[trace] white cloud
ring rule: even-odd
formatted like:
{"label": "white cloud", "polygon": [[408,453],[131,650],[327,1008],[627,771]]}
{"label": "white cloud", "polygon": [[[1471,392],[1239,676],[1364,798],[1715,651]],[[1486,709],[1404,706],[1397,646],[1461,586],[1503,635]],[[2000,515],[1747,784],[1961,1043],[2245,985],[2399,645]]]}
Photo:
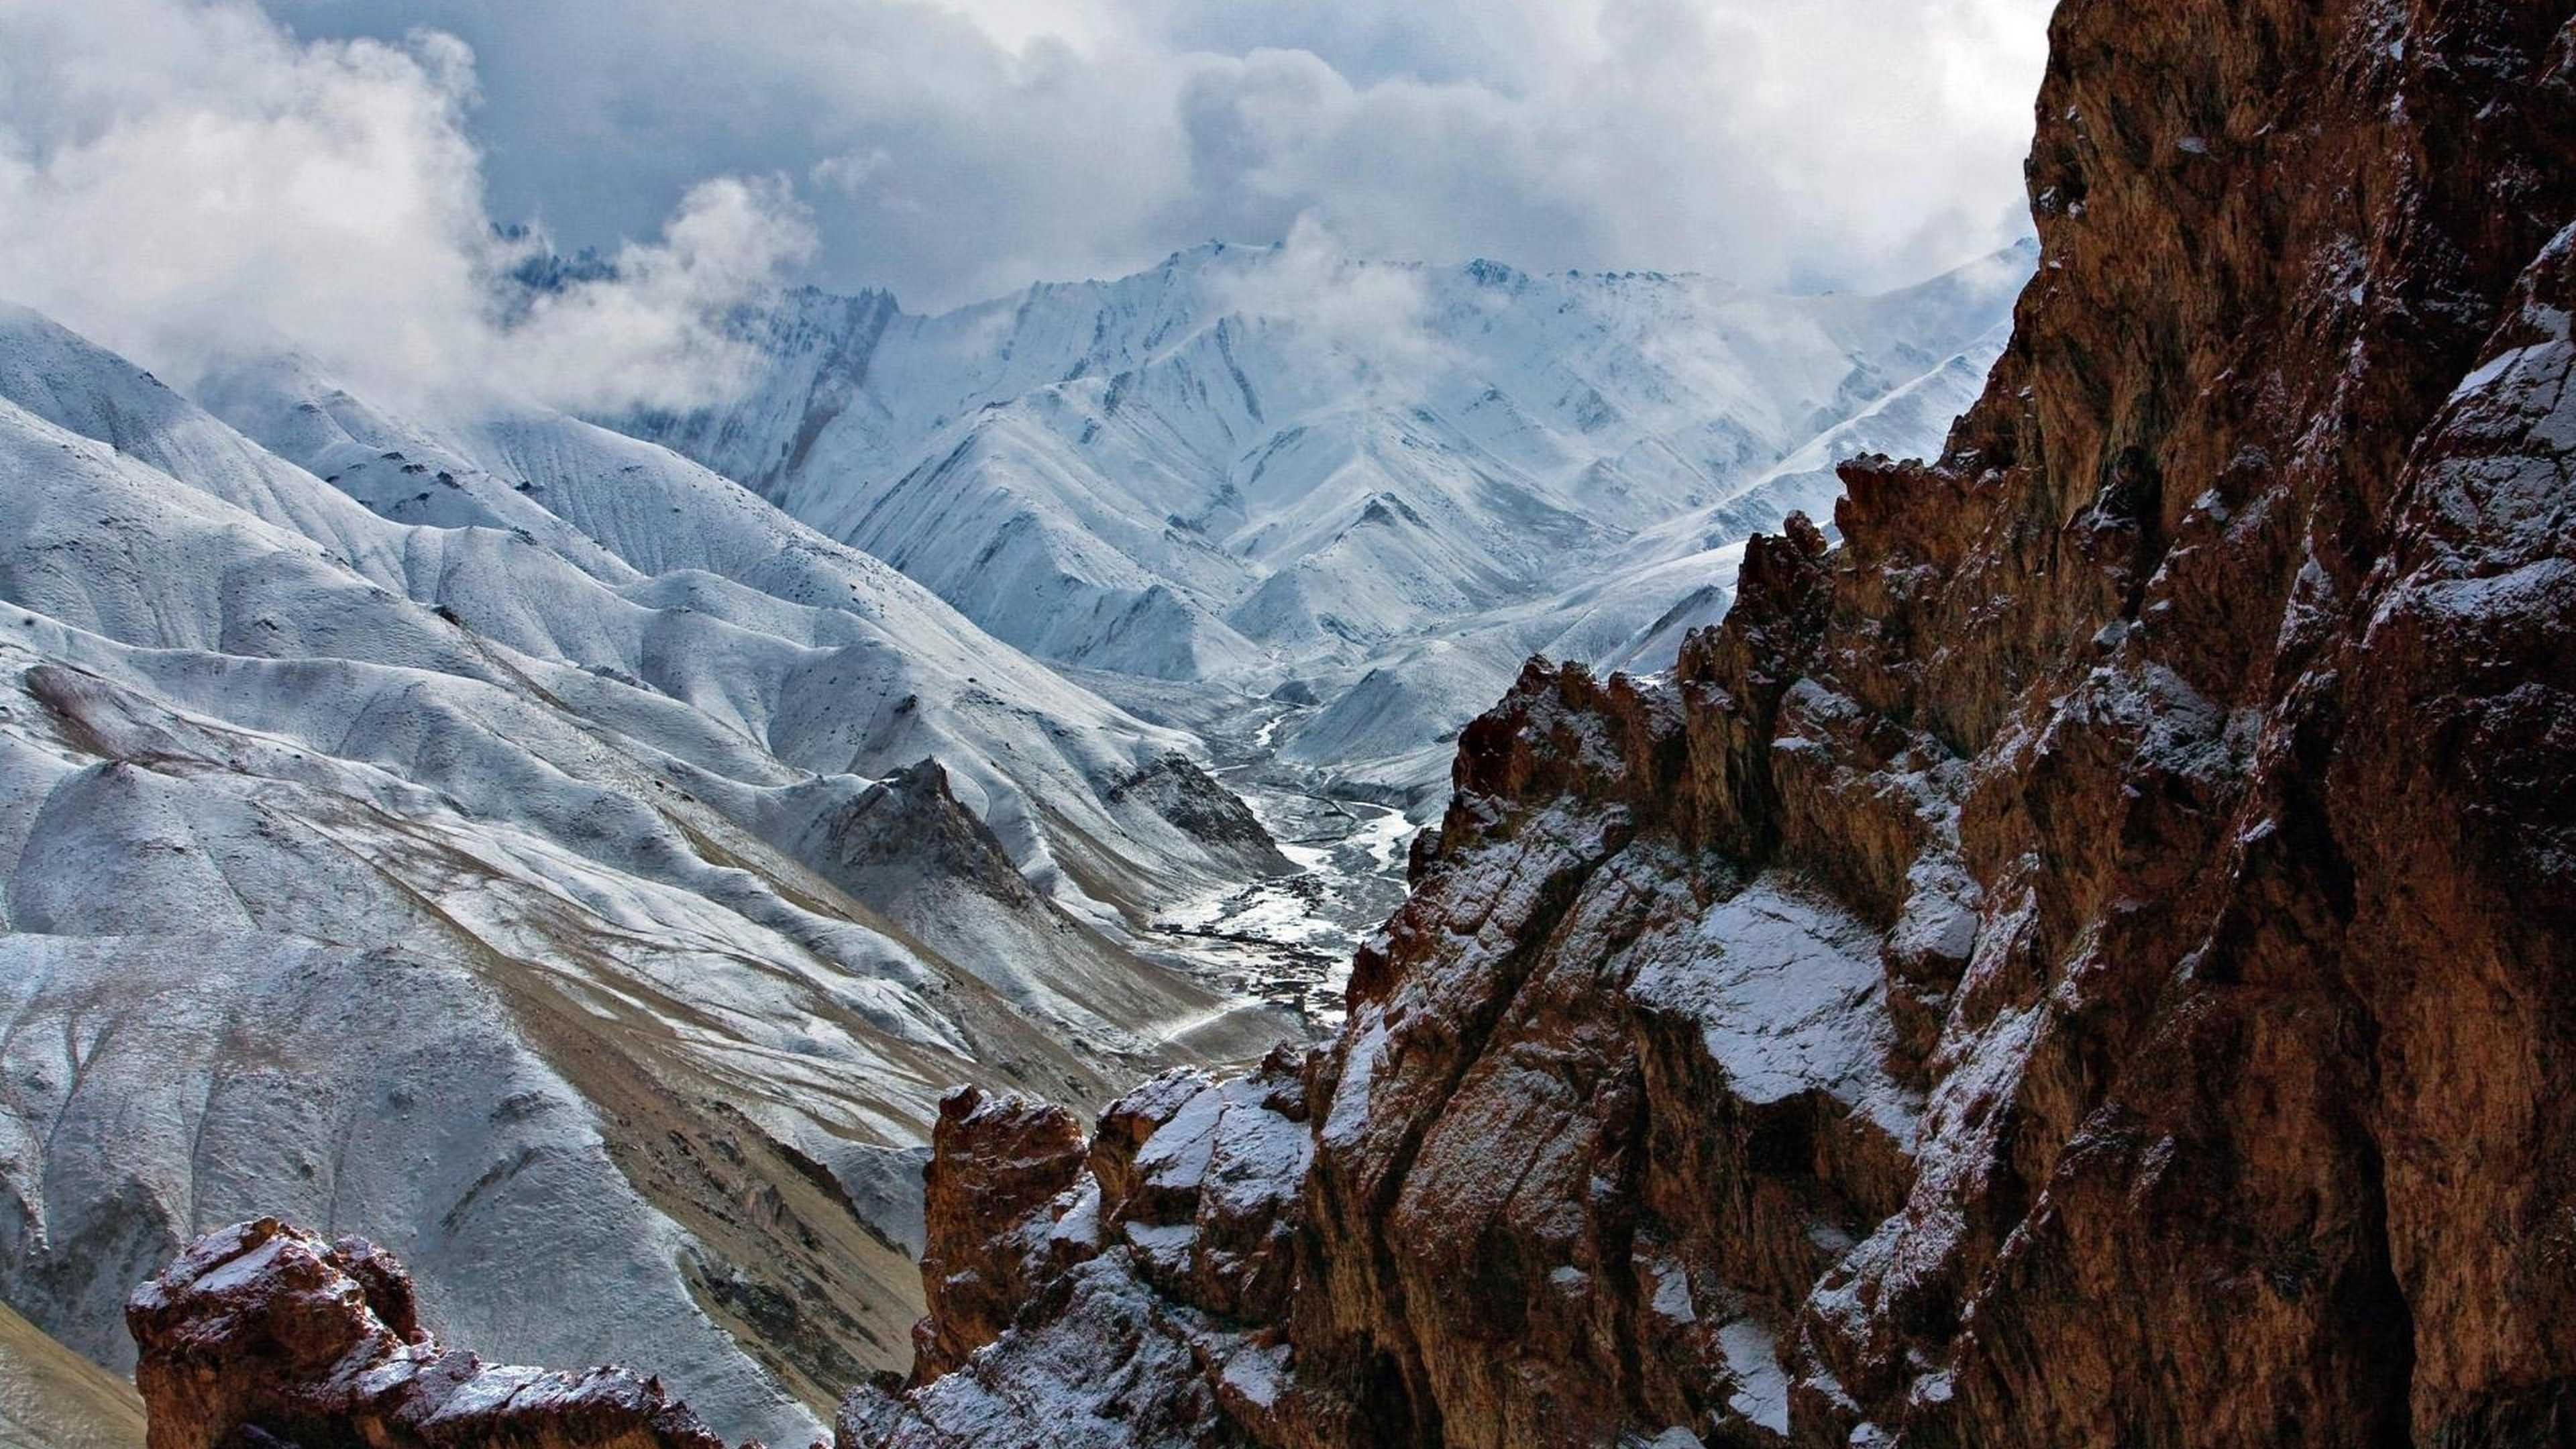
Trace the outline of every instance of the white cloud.
{"label": "white cloud", "polygon": [[498,280],[523,249],[495,237],[483,203],[482,157],[463,129],[476,84],[472,54],[448,34],[300,43],[248,4],[154,0],[0,1],[0,291],[182,380],[246,351],[298,350],[378,396],[427,407],[495,392],[582,407],[687,402],[724,383],[737,363],[718,328],[724,312],[810,252],[812,234],[782,185],[715,179],[689,190],[657,242],[619,248],[618,273],[514,309]]}
{"label": "white cloud", "polygon": [[748,7],[697,0],[620,0],[613,27],[564,0],[268,0],[299,23],[390,35],[426,16],[475,43],[486,97],[474,123],[491,144],[496,211],[541,211],[566,237],[591,241],[642,229],[699,175],[746,170],[803,176],[823,237],[818,277],[836,286],[891,285],[915,307],[969,301],[1040,279],[1117,274],[1204,239],[1268,244],[1310,212],[1365,253],[1442,262],[1482,254],[1529,267],[1705,269],[1753,284],[1857,286],[1910,280],[2012,239],[2050,0],[769,0]]}
{"label": "white cloud", "polygon": [[1419,274],[1411,269],[1352,261],[1353,248],[1311,213],[1299,217],[1281,244],[1239,268],[1217,274],[1221,308],[1255,326],[1274,325],[1289,329],[1303,347],[1319,351],[1327,365],[1352,370],[1361,384],[1404,396],[1420,392],[1427,381],[1456,360],[1450,347],[1429,325],[1429,294]]}
{"label": "white cloud", "polygon": [[[664,401],[723,384],[733,360],[716,324],[726,306],[783,271],[839,286],[891,285],[916,308],[992,296],[1038,278],[1118,275],[1200,240],[1278,241],[1304,216],[1359,256],[1450,261],[1481,254],[1529,267],[1700,269],[1759,285],[1868,286],[1912,279],[2009,240],[2021,225],[2019,179],[2051,0],[763,0],[621,0],[615,7],[542,0],[0,0],[0,290],[182,375],[232,348],[295,346],[385,393],[505,384],[574,405]],[[513,255],[489,236],[495,215],[616,254],[620,274],[519,314],[497,308],[492,281]]]}
{"label": "white cloud", "polygon": [[489,338],[494,364],[510,396],[545,399],[576,410],[611,411],[634,406],[683,406],[748,382],[753,361],[722,327],[728,311],[773,285],[782,266],[809,256],[815,244],[810,223],[783,181],[720,178],[700,183],[684,196],[656,245],[626,244],[613,257],[614,276],[538,296],[525,316]]}

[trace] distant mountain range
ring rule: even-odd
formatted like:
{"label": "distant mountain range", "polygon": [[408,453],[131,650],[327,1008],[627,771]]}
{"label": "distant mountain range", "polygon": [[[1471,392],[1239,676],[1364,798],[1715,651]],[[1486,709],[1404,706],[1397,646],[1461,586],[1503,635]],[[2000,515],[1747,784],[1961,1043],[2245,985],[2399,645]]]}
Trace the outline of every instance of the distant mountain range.
{"label": "distant mountain range", "polygon": [[1279,739],[1293,759],[1416,790],[1438,783],[1454,729],[1491,704],[1532,652],[1648,671],[1667,665],[1683,631],[1723,613],[1736,543],[1799,509],[1829,516],[1836,460],[1863,450],[1932,452],[1999,352],[2035,251],[2026,243],[1901,291],[1867,296],[1755,294],[1707,277],[1636,273],[1530,274],[1489,261],[1431,268],[1211,244],[1119,281],[1051,285],[933,317],[905,313],[891,296],[793,292],[743,322],[768,364],[751,393],[723,409],[618,422],[742,482],[817,530],[894,564],[1003,640],[1060,665],[1265,692],[1287,683],[1330,704],[1366,681],[1358,720],[1330,710]]}

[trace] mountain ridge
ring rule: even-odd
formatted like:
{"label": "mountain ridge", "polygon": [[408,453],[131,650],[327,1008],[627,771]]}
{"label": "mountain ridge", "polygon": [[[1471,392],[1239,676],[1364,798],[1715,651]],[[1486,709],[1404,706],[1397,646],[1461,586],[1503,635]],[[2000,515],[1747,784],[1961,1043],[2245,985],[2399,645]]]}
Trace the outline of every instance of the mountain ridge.
{"label": "mountain ridge", "polygon": [[[1504,525],[1556,533],[1556,554],[1705,502],[1729,466],[1788,451],[1992,328],[2029,261],[2018,247],[1882,297],[1770,297],[1700,278],[1368,263],[1288,249],[1210,246],[1116,281],[1040,285],[996,301],[917,318],[884,297],[796,293],[745,321],[774,371],[732,408],[621,423],[755,485],[789,511],[914,573],[998,633],[1061,662],[1182,677],[1262,671],[1263,644],[1295,653],[1382,642],[1394,631],[1529,593],[1544,556]],[[1186,657],[1141,658],[1113,650],[1118,622],[1142,608],[1188,640]],[[1327,581],[1403,574],[1451,547],[1470,550],[1372,602],[1343,597]],[[1326,564],[1330,551],[1367,524],[1412,527],[1406,547]],[[989,578],[1002,571],[1043,580],[1054,611],[1023,616]],[[1750,358],[1800,377],[1783,391],[1747,379]],[[1088,636],[1058,617],[1067,605],[1091,621]]]}
{"label": "mountain ridge", "polygon": [[[566,419],[521,419],[507,480],[467,456],[481,435],[352,437],[291,397],[274,415],[326,438],[343,489],[265,449],[127,363],[26,312],[0,314],[0,473],[0,917],[9,1101],[0,1176],[12,1223],[0,1290],[51,1335],[110,1364],[132,1351],[113,1323],[131,1271],[242,1211],[271,1207],[398,1242],[457,1328],[528,1358],[601,1354],[636,1312],[643,1351],[726,1425],[787,1440],[810,1433],[844,1379],[899,1359],[917,1291],[908,1248],[920,1209],[908,1170],[946,1084],[993,1066],[1099,1096],[1125,1061],[1255,1055],[1293,1022],[1158,955],[1071,876],[1139,891],[1235,878],[1242,839],[1206,846],[1123,783],[1189,747],[1014,654],[886,567],[804,533],[731,484],[651,448]],[[955,825],[957,850],[862,868],[860,815],[884,807]],[[510,1242],[584,1269],[533,1288],[502,1271]],[[398,425],[327,390],[347,421]]]}

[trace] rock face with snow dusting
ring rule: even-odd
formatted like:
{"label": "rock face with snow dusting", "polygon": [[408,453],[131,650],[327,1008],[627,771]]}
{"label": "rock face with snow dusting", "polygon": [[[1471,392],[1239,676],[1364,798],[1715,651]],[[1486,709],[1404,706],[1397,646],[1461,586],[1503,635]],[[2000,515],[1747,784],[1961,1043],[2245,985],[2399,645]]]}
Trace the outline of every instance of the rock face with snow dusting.
{"label": "rock face with snow dusting", "polygon": [[1072,1186],[1081,1169],[1084,1139],[1074,1115],[1061,1106],[1018,1098],[993,1098],[970,1086],[943,1101],[925,1184],[926,1243],[921,1264],[929,1313],[916,1327],[913,1378],[930,1379],[957,1367],[973,1349],[995,1338],[1035,1287],[1025,1253],[1005,1250],[981,1229],[986,1223],[1018,1221]]}
{"label": "rock face with snow dusting", "polygon": [[657,1382],[615,1367],[572,1373],[485,1364],[471,1352],[443,1348],[421,1324],[411,1279],[399,1263],[361,1238],[330,1244],[270,1218],[208,1233],[132,1296],[125,1312],[141,1353],[136,1375],[150,1419],[150,1449],[290,1449],[361,1443],[380,1449],[425,1449],[438,1445],[509,1445],[524,1449],[726,1449],[722,1440]]}
{"label": "rock face with snow dusting", "polygon": [[852,1396],[839,1427],[845,1445],[1902,1444],[2559,1444],[2576,1418],[2569,1135],[2576,1106],[2576,482],[2576,20],[2560,0],[2264,0],[2156,5],[2070,0],[2058,10],[2030,177],[2043,254],[1997,374],[1937,462],[1847,467],[1837,549],[1801,520],[1747,550],[1736,607],[1657,685],[1534,667],[1459,743],[1454,799],[1405,906],[1360,956],[1338,1041],[1229,1084],[1167,1076],[1111,1109],[1078,1172],[1042,1203],[950,1201],[934,1234],[1007,1258],[1030,1288],[1007,1316],[985,1300],[945,1356],[991,1338],[944,1377]]}

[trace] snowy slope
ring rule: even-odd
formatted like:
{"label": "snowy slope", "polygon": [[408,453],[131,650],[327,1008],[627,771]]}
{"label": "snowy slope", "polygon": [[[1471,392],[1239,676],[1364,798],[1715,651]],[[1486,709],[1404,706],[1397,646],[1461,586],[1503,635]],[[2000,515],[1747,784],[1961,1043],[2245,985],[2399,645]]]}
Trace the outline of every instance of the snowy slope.
{"label": "snowy slope", "polygon": [[800,518],[905,570],[997,634],[1048,659],[1129,673],[1235,681],[1355,665],[1394,643],[1556,592],[1573,562],[1615,558],[1638,533],[1738,500],[1797,453],[1984,346],[2030,269],[2018,248],[1901,292],[1862,297],[1752,295],[1707,278],[1642,274],[1535,276],[1485,261],[1450,268],[1360,263],[1211,244],[1121,281],[1055,285],[932,318],[905,314],[889,298],[793,293],[748,323],[772,361],[767,378],[741,403],[708,413],[620,421],[757,488]]}
{"label": "snowy slope", "polygon": [[[1020,867],[1070,906],[1087,907],[1075,878],[1126,894],[1238,874],[1238,862],[1161,818],[1115,806],[1116,785],[1157,760],[1192,749],[1190,738],[1147,726],[985,634],[926,589],[877,559],[818,535],[728,479],[657,446],[555,413],[530,412],[436,429],[390,417],[322,379],[284,364],[235,372],[210,393],[211,402],[252,435],[391,519],[498,528],[530,537],[662,618],[710,621],[670,627],[703,632],[724,624],[828,654],[830,667],[768,686],[769,699],[734,699],[763,673],[742,665],[743,644],[651,651],[645,680],[756,736],[763,748],[794,767],[875,777],[930,757],[946,766],[960,799],[999,836]],[[593,645],[569,653],[588,667],[606,662]]]}
{"label": "snowy slope", "polygon": [[[1083,1100],[1153,1062],[1253,1053],[1285,1028],[1238,997],[1146,960],[1030,875],[1232,879],[1243,842],[1201,840],[1130,786],[1184,745],[1021,658],[891,571],[797,528],[725,481],[646,445],[556,417],[388,447],[286,404],[317,460],[407,480],[382,490],[334,487],[40,317],[0,316],[0,1198],[0,1294],[72,1346],[112,1362],[126,1352],[115,1310],[127,1287],[190,1233],[258,1211],[378,1236],[402,1250],[463,1335],[529,1361],[651,1360],[727,1429],[794,1443],[856,1371],[900,1362],[918,1288],[906,1249],[910,1165],[941,1090],[970,1074]],[[534,1287],[493,1270],[533,1250],[575,1269]],[[420,492],[458,495],[435,524],[380,517]]]}
{"label": "snowy slope", "polygon": [[1525,660],[1534,655],[1580,662],[1600,672],[1654,673],[1670,666],[1685,633],[1718,621],[1733,601],[1733,580],[1748,535],[1778,531],[1789,514],[1801,511],[1828,528],[1841,487],[1834,465],[1860,454],[1937,455],[1952,420],[1976,397],[2009,332],[2000,324],[1958,353],[1890,392],[1715,500],[1643,530],[1580,570],[1570,586],[1450,622],[1374,655],[1361,668],[1326,677],[1330,703],[1282,739],[1282,758],[1346,780],[1399,789],[1426,803],[1439,799],[1458,730],[1503,694]]}

